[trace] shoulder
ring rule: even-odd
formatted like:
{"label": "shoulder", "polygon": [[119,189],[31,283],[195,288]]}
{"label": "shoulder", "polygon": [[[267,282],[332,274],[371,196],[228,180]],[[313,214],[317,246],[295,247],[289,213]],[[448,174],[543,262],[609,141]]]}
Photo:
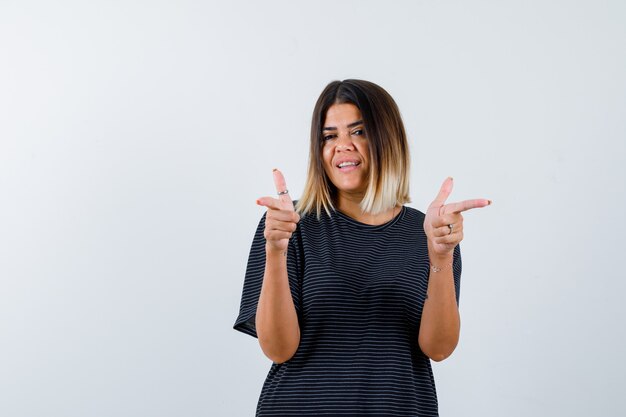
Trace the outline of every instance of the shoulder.
{"label": "shoulder", "polygon": [[424,234],[424,226],[425,214],[421,211],[412,207],[404,206],[404,211],[402,217],[398,223],[398,229],[410,234],[416,233],[420,236]]}
{"label": "shoulder", "polygon": [[[312,224],[312,223],[316,224],[321,222],[328,218],[328,217],[327,213],[323,212],[318,217],[316,212],[312,211],[311,212],[305,213],[298,213],[300,216],[300,222],[298,223],[308,224]],[[294,207],[295,205],[296,207],[298,200],[293,200]]]}
{"label": "shoulder", "polygon": [[405,210],[405,218],[409,221],[419,221],[423,222],[423,221],[425,217],[425,213],[415,208],[407,206],[404,206]]}
{"label": "shoulder", "polygon": [[[301,228],[312,230],[318,229],[319,227],[323,227],[328,224],[332,220],[326,212],[322,211],[318,217],[317,213],[315,211],[311,211],[307,213],[298,213],[300,216],[300,220],[298,223],[298,229],[303,229]],[[297,199],[293,202],[294,206],[297,202]]]}

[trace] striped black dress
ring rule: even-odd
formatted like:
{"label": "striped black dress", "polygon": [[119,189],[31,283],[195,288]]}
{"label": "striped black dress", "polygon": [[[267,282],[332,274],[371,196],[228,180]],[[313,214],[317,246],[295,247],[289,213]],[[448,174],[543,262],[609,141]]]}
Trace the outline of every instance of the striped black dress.
{"label": "striped black dress", "polygon": [[[329,217],[324,213],[319,221],[314,215],[303,216],[289,243],[287,265],[291,292],[301,328],[301,340],[297,352],[290,360],[282,364],[272,364],[260,394],[256,415],[260,417],[285,416],[438,416],[438,406],[434,379],[429,358],[422,353],[418,345],[419,326],[429,278],[429,263],[426,237],[423,227],[424,213],[403,205],[401,212],[390,222],[376,226],[363,224],[338,211]],[[265,258],[264,215],[254,237],[246,271],[239,315],[234,325],[235,329],[256,337],[255,314],[263,278]],[[460,247],[454,249],[453,267],[457,301],[458,303],[461,268]]]}

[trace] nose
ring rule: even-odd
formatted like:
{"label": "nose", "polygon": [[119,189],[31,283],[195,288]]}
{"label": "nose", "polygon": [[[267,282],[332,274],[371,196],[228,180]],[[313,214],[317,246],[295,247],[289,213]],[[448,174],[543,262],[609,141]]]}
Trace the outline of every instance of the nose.
{"label": "nose", "polygon": [[337,139],[336,146],[336,150],[354,150],[354,145],[352,141],[351,135],[347,132],[339,134]]}

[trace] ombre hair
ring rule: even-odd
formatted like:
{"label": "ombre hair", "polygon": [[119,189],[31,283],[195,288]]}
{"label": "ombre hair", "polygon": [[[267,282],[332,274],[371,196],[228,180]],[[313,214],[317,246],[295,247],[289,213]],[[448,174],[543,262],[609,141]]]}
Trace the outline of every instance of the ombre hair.
{"label": "ombre hair", "polygon": [[410,202],[409,191],[409,171],[410,159],[407,138],[399,110],[393,98],[382,88],[374,83],[362,80],[349,79],[342,81],[334,81],[327,85],[316,102],[312,117],[308,173],[303,193],[296,205],[296,210],[302,214],[315,213],[319,219],[322,209],[330,216],[336,202],[337,190],[328,177],[323,166],[322,148],[324,144],[322,131],[328,109],[335,104],[354,104],[361,112],[370,155],[370,163],[368,185],[365,195],[359,206],[364,213],[378,214],[402,204]]}

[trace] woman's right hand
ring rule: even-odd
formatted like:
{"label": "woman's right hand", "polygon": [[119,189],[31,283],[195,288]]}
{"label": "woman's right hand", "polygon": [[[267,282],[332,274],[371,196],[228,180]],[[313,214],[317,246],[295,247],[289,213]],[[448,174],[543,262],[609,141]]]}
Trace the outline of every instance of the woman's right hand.
{"label": "woman's right hand", "polygon": [[[292,234],[296,230],[300,217],[295,211],[293,203],[288,193],[280,194],[278,198],[268,197],[262,197],[256,200],[258,205],[265,206],[267,209],[265,224],[264,236],[266,240],[266,250],[269,252],[282,253],[286,255],[288,244]],[[274,168],[273,173],[274,182],[278,193],[287,190],[286,184],[283,174],[278,170]]]}

